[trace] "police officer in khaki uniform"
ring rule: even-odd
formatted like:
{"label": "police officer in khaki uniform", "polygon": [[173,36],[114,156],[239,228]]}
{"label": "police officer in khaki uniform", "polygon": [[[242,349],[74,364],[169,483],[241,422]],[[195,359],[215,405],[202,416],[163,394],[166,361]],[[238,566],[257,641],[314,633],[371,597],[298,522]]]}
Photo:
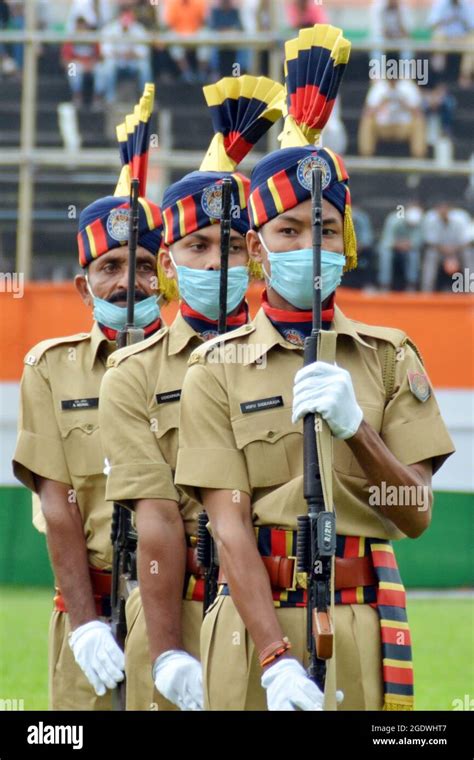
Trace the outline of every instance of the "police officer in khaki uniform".
{"label": "police officer in khaki uniform", "polygon": [[[249,229],[247,207],[249,181],[245,176],[229,169],[235,166],[236,135],[266,131],[281,112],[275,105],[284,88],[268,79],[245,76],[237,79],[225,79],[204,89],[208,104],[213,106],[213,120],[219,127],[199,171],[189,174],[166,190],[162,207],[165,224],[159,272],[161,292],[170,300],[178,284],[181,300],[178,313],[170,328],[164,328],[142,343],[116,352],[109,360],[101,391],[100,426],[108,465],[107,498],[133,508],[138,536],[138,571],[140,591],[133,591],[127,603],[127,649],[134,653],[127,660],[127,709],[203,709],[199,640],[203,611],[204,580],[195,558],[196,518],[202,506],[175,487],[173,478],[176,465],[181,388],[191,350],[217,334],[221,253],[220,226],[222,179],[231,177],[233,201],[228,271],[227,324],[229,331],[248,322],[248,310],[245,300],[249,277],[245,234]],[[241,102],[257,89],[258,95],[245,120],[235,121]],[[234,137],[216,151],[215,144],[223,145],[226,134]]]}
{"label": "police officer in khaki uniform", "polygon": [[[347,48],[339,30],[324,26],[301,32],[298,39],[286,44],[289,115],[285,124],[282,150],[270,154],[255,167],[251,177],[249,254],[264,266],[266,290],[255,321],[194,351],[182,390],[180,439],[175,482],[191,493],[197,490],[209,515],[221,565],[220,590],[203,623],[201,649],[208,710],[413,709],[413,676],[405,597],[391,540],[419,536],[431,523],[431,476],[454,450],[417,349],[402,331],[352,322],[335,306],[335,294],[343,272],[356,266],[356,250],[346,172],[341,158],[330,150],[314,147],[315,128],[323,128],[325,119],[307,111],[299,59],[316,62],[322,55],[336,66],[348,58]],[[335,504],[337,533],[334,587],[335,656],[328,662],[325,694],[307,677],[305,575],[296,573],[296,519],[307,512],[302,483],[303,457],[302,418],[313,411],[324,420],[317,437],[326,504]],[[318,361],[302,369],[304,337],[311,332],[312,273],[311,174],[314,164],[323,170],[322,332]],[[389,489],[416,497],[388,501],[383,494]],[[326,82],[319,80],[319,93],[330,92]],[[297,85],[302,98],[292,97]]]}
{"label": "police officer in khaki uniform", "polygon": [[[84,303],[94,311],[94,323],[90,332],[42,341],[27,353],[21,387],[19,430],[13,465],[15,476],[40,498],[43,520],[37,513],[34,523],[46,532],[50,556],[56,580],[56,590],[49,637],[49,703],[52,710],[107,710],[111,708],[111,689],[123,679],[124,655],[113,639],[109,626],[112,546],[110,541],[111,507],[105,500],[104,460],[98,425],[99,388],[106,369],[107,357],[115,350],[117,330],[125,325],[128,276],[128,227],[129,197],[123,192],[127,166],[117,187],[118,195],[101,198],[84,209],[80,216],[78,240],[79,258],[84,273],[75,277],[75,286]],[[136,286],[136,320],[149,336],[162,325],[156,295],[156,260],[161,234],[161,210],[144,197],[144,185],[141,189]],[[148,97],[140,101],[142,121],[150,117],[153,100]]]}

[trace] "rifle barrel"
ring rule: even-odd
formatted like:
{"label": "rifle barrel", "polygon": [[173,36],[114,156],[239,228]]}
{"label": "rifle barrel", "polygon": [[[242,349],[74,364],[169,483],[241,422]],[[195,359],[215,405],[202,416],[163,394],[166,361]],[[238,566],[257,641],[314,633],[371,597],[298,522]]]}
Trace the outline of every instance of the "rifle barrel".
{"label": "rifle barrel", "polygon": [[220,278],[219,301],[219,309],[218,330],[219,334],[225,334],[227,327],[227,308],[228,274],[228,268],[230,241],[231,227],[231,193],[232,183],[229,177],[223,178],[222,197],[222,202],[221,225],[220,224],[221,237]]}

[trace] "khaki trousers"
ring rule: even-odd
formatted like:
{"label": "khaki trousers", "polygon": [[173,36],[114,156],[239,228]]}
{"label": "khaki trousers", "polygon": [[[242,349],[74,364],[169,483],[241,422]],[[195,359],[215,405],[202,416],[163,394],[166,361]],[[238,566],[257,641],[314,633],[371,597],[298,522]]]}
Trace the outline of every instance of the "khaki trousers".
{"label": "khaki trousers", "polygon": [[[266,694],[260,683],[262,671],[251,640],[230,597],[220,595],[207,613],[201,629],[201,654],[205,695],[205,710],[266,710]],[[344,692],[344,700],[338,710],[381,710],[383,705],[382,655],[379,617],[377,611],[368,605],[337,605],[335,609],[336,654],[336,686]],[[291,654],[306,667],[308,663],[306,644],[306,610],[302,608],[277,608],[276,613],[284,633],[289,638],[292,645]]]}
{"label": "khaki trousers", "polygon": [[112,704],[110,690],[102,697],[97,696],[93,688],[77,663],[68,642],[68,635],[70,631],[69,614],[54,610],[51,617],[49,629],[49,709],[56,711],[70,710],[99,711],[111,710]]}
{"label": "khaki trousers", "polygon": [[[155,710],[166,711],[179,710],[167,700],[155,689],[152,677],[152,666],[150,658],[148,638],[144,613],[139,589],[135,588],[126,602],[127,636],[125,644],[126,660],[126,709],[135,711],[144,710]],[[202,622],[202,603],[197,601],[184,600],[182,606],[182,622],[183,648],[192,655],[199,659],[199,648],[200,630]]]}
{"label": "khaki trousers", "polygon": [[424,116],[415,116],[408,124],[386,125],[381,125],[377,124],[375,116],[370,114],[366,114],[362,116],[359,128],[358,141],[359,153],[364,156],[370,156],[374,155],[377,145],[377,141],[380,139],[391,141],[408,141],[410,145],[410,152],[412,157],[423,158],[426,154],[426,126]]}

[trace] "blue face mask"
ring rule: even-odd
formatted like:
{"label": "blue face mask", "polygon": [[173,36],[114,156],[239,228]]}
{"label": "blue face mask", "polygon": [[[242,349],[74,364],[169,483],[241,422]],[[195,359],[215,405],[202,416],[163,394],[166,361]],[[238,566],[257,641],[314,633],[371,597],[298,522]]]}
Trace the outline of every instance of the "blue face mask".
{"label": "blue face mask", "polygon": [[[219,315],[220,270],[202,270],[176,264],[170,250],[170,257],[176,269],[180,296],[192,309],[211,320],[217,320]],[[248,270],[246,266],[237,266],[228,268],[227,303],[227,315],[237,308],[244,298],[247,290],[249,281]]]}
{"label": "blue face mask", "polygon": [[[271,276],[265,272],[269,286],[273,289],[287,301],[297,308],[307,310],[312,307],[313,291],[313,254],[312,249],[303,249],[285,252],[270,252],[259,233],[259,238],[268,255],[268,259],[271,266]],[[341,282],[346,257],[342,254],[321,250],[321,259],[322,290],[321,297],[323,301],[331,295]]]}
{"label": "blue face mask", "polygon": [[[116,305],[94,295],[87,279],[87,285],[89,292],[93,299],[94,305],[93,315],[95,320],[99,323],[112,329],[119,330],[123,328],[127,321],[127,309]],[[144,328],[156,321],[160,316],[160,308],[157,300],[157,296],[153,295],[135,304],[134,313],[134,322],[136,327]]]}

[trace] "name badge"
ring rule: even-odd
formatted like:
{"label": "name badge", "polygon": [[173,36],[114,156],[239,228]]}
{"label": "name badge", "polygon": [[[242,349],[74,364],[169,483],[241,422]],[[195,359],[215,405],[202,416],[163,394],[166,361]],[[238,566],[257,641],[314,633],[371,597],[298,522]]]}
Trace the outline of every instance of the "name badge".
{"label": "name badge", "polygon": [[99,404],[99,397],[95,398],[86,398],[66,400],[61,400],[61,408],[64,412],[64,410],[91,409],[98,408]]}
{"label": "name badge", "polygon": [[179,401],[181,396],[181,389],[177,389],[172,391],[156,394],[156,400],[158,404],[161,404],[169,402]]}
{"label": "name badge", "polygon": [[270,398],[259,399],[254,401],[244,402],[240,404],[240,408],[242,413],[247,413],[266,410],[277,407],[280,407],[284,405],[282,396],[268,397]]}

